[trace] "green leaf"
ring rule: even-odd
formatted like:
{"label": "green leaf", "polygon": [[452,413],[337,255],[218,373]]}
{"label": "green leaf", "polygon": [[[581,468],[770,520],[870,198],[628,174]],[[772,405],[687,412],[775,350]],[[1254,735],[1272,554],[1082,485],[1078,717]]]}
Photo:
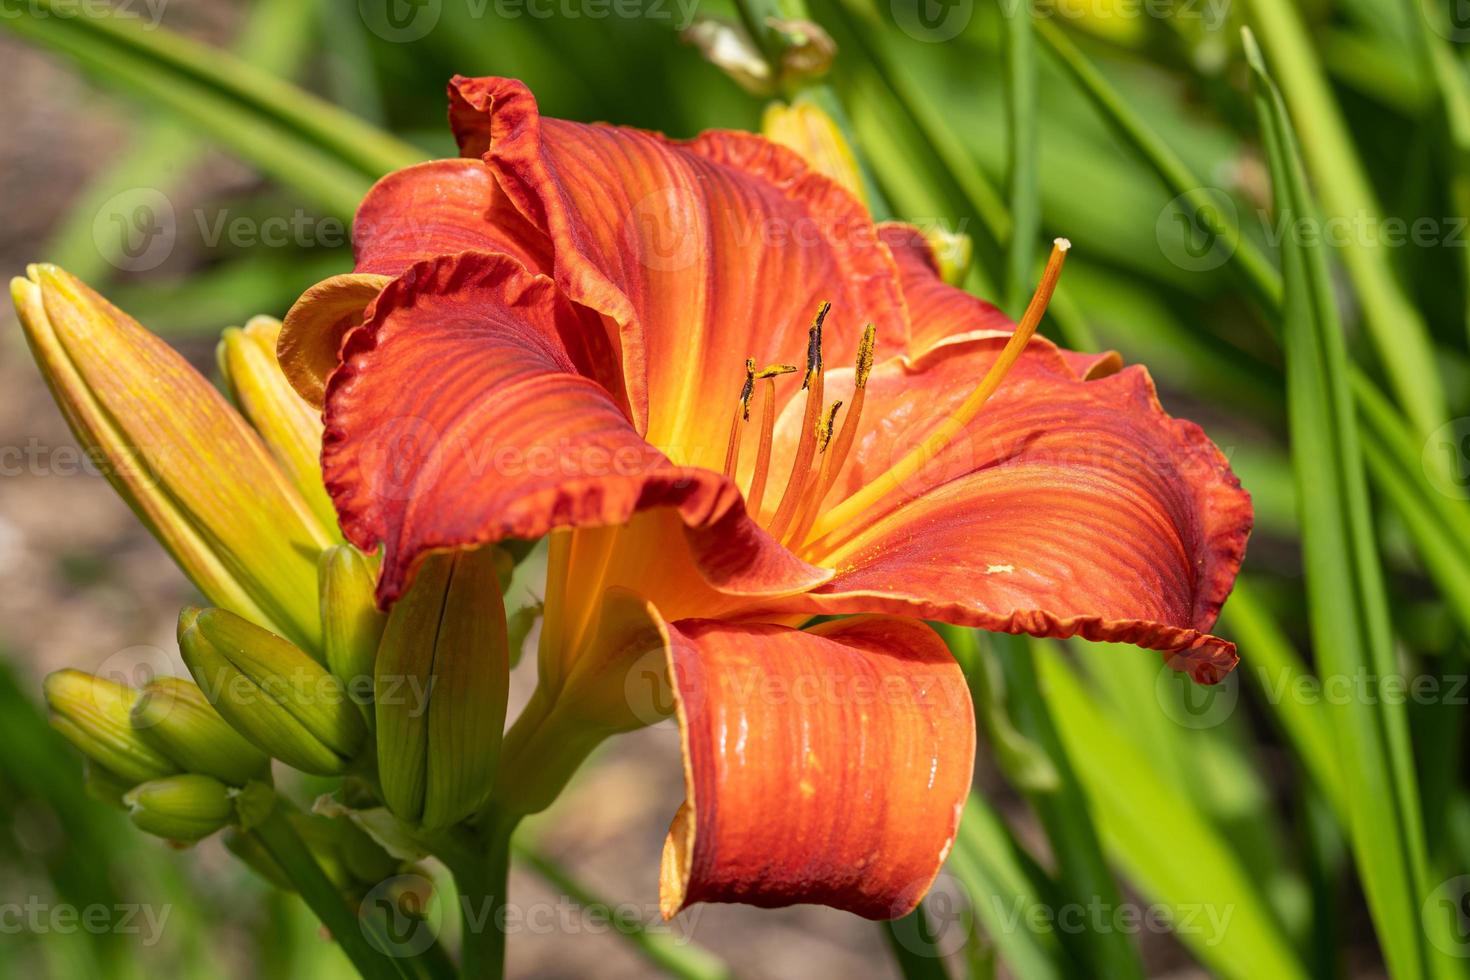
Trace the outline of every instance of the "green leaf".
{"label": "green leaf", "polygon": [[1077,975],[1079,966],[1060,945],[1055,929],[1045,917],[1032,917],[1028,912],[1049,909],[1052,899],[1044,889],[1048,882],[1037,880],[1039,873],[999,815],[978,793],[972,793],[964,812],[947,868],[965,884],[975,913],[983,923],[1000,956],[1014,976],[1040,980]]}
{"label": "green leaf", "polygon": [[[892,185],[914,183],[913,171],[923,160],[938,166],[942,178],[979,221],[986,234],[974,237],[978,264],[985,267],[992,283],[1009,278],[1003,244],[1013,241],[1015,223],[1002,196],[985,175],[946,118],[946,108],[887,53],[881,39],[883,26],[872,0],[836,0],[823,9],[830,10],[833,30],[841,37],[853,39],[855,76],[877,84],[864,84],[858,93],[848,93],[847,108],[861,137],[865,133],[861,119],[878,109],[901,116],[918,136],[917,145],[904,152],[895,141],[892,129],[868,130],[872,138],[860,139],[860,149],[901,211],[903,202]],[[1067,346],[1080,350],[1097,350],[1096,339],[1064,283],[1055,292],[1048,313]],[[932,200],[933,189],[924,187],[922,192]],[[931,210],[926,213],[931,217],[946,212]],[[1027,269],[1028,293],[1033,283]],[[873,100],[889,103],[880,109]]]}
{"label": "green leaf", "polygon": [[1191,800],[1157,770],[1148,757],[1103,714],[1068,665],[1050,645],[1035,643],[1039,674],[1063,747],[1074,758],[1087,760],[1076,768],[1097,826],[1109,850],[1152,904],[1176,917],[1173,933],[1213,974],[1235,978],[1305,978],[1305,972],[1276,922],[1275,914],[1225,840]]}
{"label": "green leaf", "polygon": [[1007,183],[1012,227],[1007,253],[1007,274],[1004,307],[1013,318],[1020,316],[1033,288],[1036,246],[1041,224],[1040,204],[1037,186],[1039,137],[1037,80],[1030,0],[1002,0],[1001,5],[1006,24],[1003,35],[1008,133]]}
{"label": "green leaf", "polygon": [[1315,683],[1312,673],[1264,604],[1253,581],[1240,578],[1222,612],[1222,624],[1247,653],[1240,667],[1258,688],[1305,769],[1346,825],[1348,812],[1347,789],[1340,766],[1330,719],[1318,703],[1297,693],[1303,686]]}
{"label": "green leaf", "polygon": [[[997,634],[990,637],[1005,673],[1014,718],[1024,734],[1046,751],[1061,781],[1054,792],[1028,794],[1028,799],[1046,831],[1058,868],[1058,902],[1088,908],[1092,902],[1114,911],[1122,907],[1121,893],[1104,859],[1092,813],[1083,792],[1087,753],[1065,744],[1058,732],[1065,722],[1058,714],[1059,708],[1043,695],[1033,663],[1033,645],[1025,638]],[[1117,978],[1142,976],[1142,966],[1130,936],[1117,929],[1089,929],[1080,934],[1064,933],[1064,939],[1073,940],[1072,954],[1083,960],[1093,975]]]}
{"label": "green leaf", "polygon": [[[1346,785],[1353,850],[1378,935],[1391,970],[1400,976],[1451,975],[1424,937],[1448,929],[1448,920],[1429,919],[1420,927],[1420,908],[1430,894],[1418,793],[1403,705],[1381,695],[1388,678],[1402,680],[1392,647],[1387,602],[1369,507],[1346,352],[1324,252],[1288,237],[1284,244],[1284,295],[1282,316],[1287,360],[1287,392],[1293,459],[1297,472],[1310,624],[1322,674],[1347,677],[1359,684],[1359,695],[1328,706]],[[1244,36],[1256,109],[1269,159],[1278,216],[1287,221],[1317,222],[1318,215],[1309,197],[1291,120],[1249,31]]]}
{"label": "green leaf", "polygon": [[[93,229],[98,216],[112,201],[131,189],[154,186],[164,180],[175,183],[201,158],[205,146],[188,127],[175,118],[149,121],[134,135],[126,152],[76,199],[47,246],[46,258],[87,282],[102,279],[117,258],[116,251],[105,251],[114,238],[101,241]],[[303,57],[319,0],[258,0],[237,44],[240,58],[276,75],[290,75]]]}
{"label": "green leaf", "polygon": [[[1377,229],[1382,213],[1315,52],[1296,4],[1272,0],[1249,0],[1248,11],[1282,83],[1283,113],[1288,102],[1303,134],[1302,147],[1328,216],[1349,220],[1353,228]],[[1424,321],[1394,276],[1387,250],[1376,234],[1351,233],[1340,253],[1361,303],[1365,326],[1395,396],[1421,435],[1427,435],[1449,416],[1431,339]],[[1282,241],[1285,255],[1300,248],[1293,234]],[[1264,77],[1263,59],[1252,68],[1256,77]],[[1313,214],[1313,228],[1322,228],[1322,215]]]}
{"label": "green leaf", "polygon": [[40,0],[27,14],[3,21],[15,32],[70,57],[84,69],[150,103],[160,106],[286,184],[295,188],[335,215],[349,218],[368,187],[380,175],[425,159],[422,153],[325,102],[231,55],[157,28],[148,30],[124,18],[95,14],[58,16],[52,8],[56,0]]}

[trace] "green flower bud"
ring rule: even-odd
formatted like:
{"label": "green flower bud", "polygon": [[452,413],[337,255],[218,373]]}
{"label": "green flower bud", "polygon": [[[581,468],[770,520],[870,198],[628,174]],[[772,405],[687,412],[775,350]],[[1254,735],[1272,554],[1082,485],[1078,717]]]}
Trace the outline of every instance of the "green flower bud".
{"label": "green flower bud", "polygon": [[138,695],[132,688],[73,669],[66,669],[50,674],[44,681],[44,697],[51,711],[50,724],[87,757],[129,786],[176,773],[179,769],[171,760],[139,738],[131,727],[129,715]]}
{"label": "green flower bud", "polygon": [[269,757],[235,731],[217,712],[197,685],[183,678],[161,677],[150,682],[140,691],[131,712],[131,725],[139,738],[175,762],[185,771],[208,775],[234,786],[244,785],[248,780],[261,778],[268,773]]}
{"label": "green flower bud", "polygon": [[287,641],[223,609],[186,609],[180,614],[179,643],[186,665],[211,703],[234,728],[265,752],[302,771],[325,776],[343,773],[366,737],[366,727],[341,682],[302,650]]}
{"label": "green flower bud", "polygon": [[260,435],[280,465],[325,528],[337,529],[337,514],[324,485],[319,462],[323,427],[320,414],[293,389],[277,361],[276,347],[282,323],[270,317],[254,317],[242,328],[226,328],[216,350],[218,366],[231,399]]}
{"label": "green flower bud", "polygon": [[497,569],[500,563],[494,547],[430,556],[420,568],[413,585],[391,610],[377,657],[375,676],[375,707],[379,771],[385,802],[400,819],[429,828],[445,827],[474,812],[484,802],[493,783],[503,730],[508,684],[506,625]]}
{"label": "green flower bud", "polygon": [[28,278],[11,280],[11,295],[35,360],[80,444],[101,465],[109,481],[209,601],[276,629],[310,649],[320,644],[320,625],[313,591],[316,554],[335,540],[291,483],[258,435],[205,378],[171,347],[65,271],[49,264],[28,267]]}
{"label": "green flower bud", "polygon": [[373,666],[386,618],[377,608],[374,594],[375,562],[350,545],[342,545],[325,550],[319,560],[319,581],[326,662],[334,674],[344,682],[357,700],[366,708],[367,698],[358,694],[370,695]]}
{"label": "green flower bud", "polygon": [[235,811],[229,788],[214,778],[196,773],[185,773],[141,783],[123,797],[133,823],[144,831],[166,839],[191,842],[200,840],[225,826],[233,819]]}

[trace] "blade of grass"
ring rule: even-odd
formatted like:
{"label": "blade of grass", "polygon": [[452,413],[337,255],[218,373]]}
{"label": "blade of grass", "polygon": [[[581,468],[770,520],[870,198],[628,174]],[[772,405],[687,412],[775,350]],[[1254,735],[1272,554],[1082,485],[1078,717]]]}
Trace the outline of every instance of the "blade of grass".
{"label": "blade of grass", "polygon": [[1034,285],[1035,256],[1041,221],[1037,184],[1039,139],[1037,126],[1038,102],[1036,69],[1030,0],[1000,0],[1004,20],[1003,47],[1008,144],[1007,183],[1011,220],[1011,233],[1007,251],[1007,273],[1003,306],[1012,317],[1019,317]]}
{"label": "blade of grass", "polygon": [[[1106,863],[1082,785],[1085,755],[1064,744],[1057,731],[1062,723],[1038,685],[1032,650],[1024,638],[998,634],[986,636],[1003,668],[1015,721],[1025,735],[1046,752],[1060,780],[1056,791],[1026,795],[1046,831],[1057,861],[1059,900],[1090,908],[1094,902],[1108,910],[1121,908],[1120,891]],[[1124,931],[1103,928],[1069,936],[1075,941],[1074,952],[1095,975],[1117,978],[1143,976],[1138,952]]]}
{"label": "blade of grass", "polygon": [[[1470,79],[1445,38],[1450,35],[1445,24],[1435,24],[1431,30],[1430,18],[1442,18],[1444,11],[1436,5],[1423,5],[1417,0],[1401,0],[1421,62],[1428,65],[1436,96],[1435,104],[1440,119],[1435,134],[1441,144],[1441,153],[1449,184],[1447,195],[1458,216],[1470,215]],[[1465,302],[1470,305],[1470,250],[1462,249],[1462,286]],[[1470,306],[1466,306],[1464,326],[1470,332]]]}
{"label": "blade of grass", "polygon": [[229,53],[200,43],[162,27],[147,29],[133,19],[88,10],[78,17],[65,0],[36,0],[37,17],[49,13],[53,19],[70,15],[70,24],[96,37],[115,50],[140,57],[176,84],[215,91],[299,134],[339,160],[374,178],[424,159],[422,152],[319,98]]}
{"label": "blade of grass", "polygon": [[1191,209],[1190,218],[1198,227],[1219,238],[1243,284],[1262,308],[1269,311],[1279,307],[1281,291],[1280,278],[1269,260],[1253,243],[1240,235],[1239,228],[1219,213],[1216,199],[1180,158],[1144,120],[1130,109],[1121,96],[1062,30],[1048,19],[1036,22],[1036,33],[1057,62],[1076,83],[1104,120],[1126,144],[1133,147],[1183,205]]}
{"label": "blade of grass", "polygon": [[[1101,114],[1127,144],[1133,147],[1184,205],[1192,209],[1192,221],[1223,238],[1232,263],[1243,284],[1274,321],[1281,320],[1281,279],[1262,253],[1232,225],[1221,221],[1211,198],[1178,156],[1125,102],[1066,35],[1050,22],[1037,24],[1040,37]],[[1406,519],[1420,547],[1443,553],[1446,547],[1427,533],[1429,525],[1419,518],[1425,508],[1439,515],[1442,526],[1454,532],[1462,554],[1470,554],[1470,511],[1435,492],[1428,483],[1405,483],[1401,480],[1386,490],[1392,505],[1416,508]],[[1353,393],[1363,417],[1381,432],[1391,432],[1399,468],[1406,473],[1419,465],[1415,438],[1408,425],[1372,383],[1352,367]],[[1459,595],[1465,588],[1443,560],[1428,562],[1447,595]],[[1396,476],[1374,460],[1370,471],[1377,486]],[[1198,338],[1186,331],[1173,337],[1176,348],[1188,349],[1198,345]]]}
{"label": "blade of grass", "polygon": [[[1361,679],[1363,695],[1329,707],[1346,783],[1354,854],[1385,957],[1396,976],[1449,975],[1419,926],[1419,908],[1429,894],[1421,814],[1403,706],[1381,696],[1381,684],[1400,673],[1392,650],[1387,603],[1368,501],[1346,352],[1323,250],[1288,239],[1283,248],[1284,278],[1283,322],[1287,356],[1287,391],[1293,458],[1297,470],[1309,615],[1317,655],[1325,674]],[[1278,214],[1292,221],[1316,222],[1288,112],[1249,30],[1243,33],[1256,109],[1267,150]],[[1449,924],[1424,921],[1425,929],[1439,931]]]}
{"label": "blade of grass", "polygon": [[333,214],[348,219],[372,182],[372,178],[283,126],[274,119],[208,87],[186,84],[162,71],[156,63],[113,45],[77,26],[77,21],[54,17],[40,18],[27,15],[3,21],[12,31],[73,59],[83,70],[172,113]]}
{"label": "blade of grass", "polygon": [[[944,111],[884,52],[878,37],[883,27],[868,0],[837,0],[828,7],[836,32],[851,39],[861,57],[852,59],[855,77],[874,83],[861,85],[859,96],[848,92],[847,109],[861,138],[863,117],[881,111],[904,117],[918,137],[918,144],[910,154],[900,153],[886,130],[860,142],[862,153],[902,212],[902,204],[892,186],[912,182],[911,173],[918,160],[930,160],[939,166],[941,178],[979,221],[983,235],[974,236],[977,264],[992,282],[1004,282],[1007,274],[1004,244],[1012,240],[1015,224],[1002,196],[986,177],[945,118]],[[1047,312],[1066,346],[1079,350],[1097,350],[1097,340],[1065,284],[1060,284]]]}
{"label": "blade of grass", "polygon": [[[1305,978],[1305,972],[1277,924],[1274,913],[1226,842],[1195,806],[1155,769],[1146,755],[1116,729],[1051,644],[1033,643],[1037,667],[1063,746],[1068,753],[1088,763],[1077,770],[1100,833],[1129,876],[1155,906],[1173,910],[1181,917],[1174,933],[1215,975],[1244,978]],[[1179,842],[1179,853],[1162,844],[1165,839]]]}
{"label": "blade of grass", "polygon": [[1240,665],[1272,708],[1272,716],[1280,725],[1302,766],[1346,826],[1348,813],[1347,788],[1341,769],[1330,720],[1319,705],[1294,693],[1313,682],[1312,672],[1261,600],[1255,582],[1240,577],[1222,612],[1222,624],[1248,654]]}
{"label": "blade of grass", "polygon": [[1078,975],[1080,968],[1058,941],[1054,930],[1049,927],[1034,928],[1035,920],[1026,914],[1030,909],[1050,907],[1052,900],[1036,880],[1039,874],[998,813],[979,794],[973,793],[967,803],[949,861],[949,866],[969,889],[972,907],[1013,975],[1031,980],[1045,980]]}
{"label": "blade of grass", "polygon": [[[109,236],[105,241],[118,247],[108,248],[94,232],[94,221],[110,200],[129,189],[155,186],[163,176],[177,180],[199,160],[205,147],[188,128],[176,119],[151,120],[133,139],[126,153],[79,196],[46,247],[47,258],[87,282],[100,281],[116,263],[120,243]],[[303,58],[319,0],[257,0],[237,45],[241,59],[275,75],[289,76]]]}
{"label": "blade of grass", "polygon": [[[651,932],[638,922],[626,922],[618,920],[612,933],[625,941],[650,964],[669,976],[687,980],[726,980],[732,975],[729,969],[714,953],[692,942],[681,942],[666,932]],[[522,836],[513,837],[512,850],[515,859],[575,904],[584,908],[610,909],[615,905],[598,897],[566,871],[553,859]]]}
{"label": "blade of grass", "polygon": [[[1301,144],[1328,215],[1351,220],[1353,228],[1378,229],[1382,212],[1357,155],[1296,5],[1278,0],[1249,0],[1247,5],[1273,66],[1282,79],[1283,104],[1289,104],[1304,137]],[[1426,435],[1449,417],[1432,343],[1425,323],[1398,283],[1377,235],[1353,233],[1339,251],[1362,306],[1364,323],[1396,398],[1419,433]],[[1294,245],[1289,234],[1282,247],[1289,253]]]}

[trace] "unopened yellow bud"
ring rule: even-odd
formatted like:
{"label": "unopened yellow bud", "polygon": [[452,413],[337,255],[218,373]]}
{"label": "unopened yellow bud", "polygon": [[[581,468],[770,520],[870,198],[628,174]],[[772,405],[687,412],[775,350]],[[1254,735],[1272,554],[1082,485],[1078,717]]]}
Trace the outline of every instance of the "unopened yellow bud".
{"label": "unopened yellow bud", "polygon": [[144,782],[128,792],[123,799],[133,823],[146,832],[172,840],[191,842],[203,839],[231,822],[235,814],[235,808],[228,787],[210,776],[187,773]]}
{"label": "unopened yellow bud", "polygon": [[139,695],[132,688],[73,669],[65,669],[48,675],[43,685],[45,699],[51,712],[50,723],[89,759],[129,786],[176,773],[180,770],[173,761],[142,740],[132,728],[129,715]]}
{"label": "unopened yellow bud", "polygon": [[293,389],[277,360],[276,347],[281,328],[280,321],[267,317],[254,317],[242,328],[226,328],[215,353],[224,384],[235,404],[260,435],[324,528],[337,529],[337,516],[322,479],[320,460],[323,425],[319,413]]}
{"label": "unopened yellow bud", "polygon": [[499,567],[504,563],[494,547],[430,556],[421,566],[413,584],[390,613],[375,665],[375,706],[379,770],[385,802],[400,819],[429,828],[444,827],[474,812],[485,800],[492,786],[500,749],[508,688],[508,652]]}
{"label": "unopened yellow bud", "polygon": [[762,134],[767,138],[791,149],[803,158],[811,168],[840,184],[852,193],[866,206],[868,202],[858,162],[840,128],[830,115],[814,102],[802,99],[789,105],[775,101],[766,108],[762,120]]}
{"label": "unopened yellow bud", "polygon": [[286,640],[222,609],[185,609],[179,619],[179,644],[185,663],[210,702],[233,727],[263,751],[302,771],[324,775],[341,774],[357,753],[367,733],[361,718],[342,682],[304,652]]}
{"label": "unopened yellow bud", "polygon": [[270,758],[243,737],[221,717],[198,686],[184,678],[162,677],[150,682],[140,691],[130,715],[131,725],[139,738],[179,765],[184,771],[207,775],[234,786],[242,786],[249,780],[262,778],[268,771]]}
{"label": "unopened yellow bud", "polygon": [[319,581],[324,648],[327,665],[353,692],[370,690],[373,667],[386,618],[377,608],[374,595],[374,561],[350,545],[343,544],[323,551],[319,561]]}
{"label": "unopened yellow bud", "polygon": [[207,380],[170,347],[69,274],[53,265],[30,266],[27,279],[12,279],[11,292],[34,357],[81,445],[103,468],[109,480],[209,601],[277,630],[308,648],[317,648],[321,634],[315,597],[316,553],[334,541],[255,432]]}

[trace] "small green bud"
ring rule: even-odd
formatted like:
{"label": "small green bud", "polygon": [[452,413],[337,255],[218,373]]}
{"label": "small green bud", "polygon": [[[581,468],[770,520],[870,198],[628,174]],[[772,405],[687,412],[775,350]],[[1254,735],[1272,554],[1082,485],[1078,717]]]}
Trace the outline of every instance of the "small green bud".
{"label": "small green bud", "polygon": [[319,559],[319,581],[326,662],[334,674],[345,683],[364,708],[370,695],[374,662],[386,619],[376,606],[374,592],[374,562],[349,544],[325,549]]}
{"label": "small green bud", "polygon": [[376,661],[375,702],[379,772],[385,801],[398,818],[430,829],[444,827],[474,812],[485,800],[493,783],[503,730],[508,684],[508,656],[504,608],[500,589],[496,548],[432,555],[421,565],[413,585],[391,610]]}
{"label": "small green bud", "polygon": [[51,674],[44,681],[44,697],[51,711],[51,725],[91,760],[130,786],[178,772],[178,766],[138,737],[131,727],[129,716],[138,694],[129,687],[73,669],[65,669]]}
{"label": "small green bud", "polygon": [[233,727],[265,752],[302,771],[322,775],[343,773],[366,737],[366,729],[341,682],[307,654],[289,642],[225,610],[185,608],[179,619],[179,645],[186,664],[210,702]]}
{"label": "small green bud", "polygon": [[141,783],[126,794],[123,799],[129,810],[129,817],[136,826],[149,833],[172,840],[193,842],[201,839],[222,828],[233,819],[235,811],[229,788],[214,778],[196,773],[185,773]]}
{"label": "small green bud", "polygon": [[131,725],[139,738],[175,762],[185,771],[208,775],[234,786],[244,785],[248,780],[260,778],[268,772],[269,757],[233,729],[214,708],[197,685],[183,678],[161,677],[150,682],[140,691],[131,712]]}

